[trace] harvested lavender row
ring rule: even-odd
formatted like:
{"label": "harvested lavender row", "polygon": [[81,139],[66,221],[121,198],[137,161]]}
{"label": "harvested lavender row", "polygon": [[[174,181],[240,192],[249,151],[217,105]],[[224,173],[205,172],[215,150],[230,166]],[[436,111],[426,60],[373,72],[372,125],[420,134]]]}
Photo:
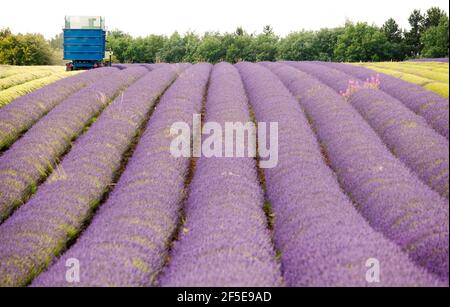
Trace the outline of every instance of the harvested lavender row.
{"label": "harvested lavender row", "polygon": [[376,72],[372,70],[363,67],[359,67],[352,65],[337,63],[322,63],[320,64],[337,69],[362,80],[365,80],[377,74],[380,76],[380,89],[395,98],[399,100],[410,109],[419,115],[425,118],[428,123],[437,131],[448,139],[449,135],[449,100],[437,94],[427,90],[422,87],[385,74]]}
{"label": "harvested lavender row", "polygon": [[406,61],[407,62],[436,62],[447,63],[449,62],[449,58],[423,58],[419,59],[415,59]]}
{"label": "harvested lavender row", "polygon": [[[380,90],[372,89],[360,89],[356,88],[348,98],[351,103],[378,134],[396,156],[398,157],[420,177],[427,185],[448,199],[449,191],[449,147],[448,140],[430,127],[423,118],[410,110],[399,101]],[[307,63],[288,63],[291,65],[309,74],[339,92],[345,91],[345,87],[354,77],[340,71],[322,65]]]}
{"label": "harvested lavender row", "polygon": [[376,231],[380,231],[387,237],[397,243],[415,262],[436,274],[442,279],[448,281],[449,241],[449,210],[448,203],[409,172],[407,168],[393,156],[370,127],[351,105],[331,89],[303,72],[287,66],[274,68],[276,73],[298,99],[312,121],[332,167],[337,174],[342,186],[355,202],[358,209]]}
{"label": "harvested lavender row", "polygon": [[356,210],[343,192],[342,193],[333,173],[328,167],[322,157],[320,148],[305,116],[297,102],[276,76],[265,68],[258,65],[245,63],[238,65],[258,122],[279,122],[279,164],[274,168],[265,170],[268,197],[273,207],[275,218],[274,230],[276,247],[280,250],[285,281],[290,286],[368,286],[365,276],[367,270],[366,263],[370,258],[378,259],[383,267],[382,286],[435,285],[439,282],[423,270],[415,266],[397,246],[372,229]]}
{"label": "harvested lavender row", "polygon": [[[275,259],[275,255],[268,230],[266,217],[263,210],[264,198],[258,179],[255,160],[251,158],[238,158],[202,157],[197,161],[195,174],[189,189],[189,197],[185,209],[186,221],[179,241],[175,243],[170,264],[160,280],[161,286],[272,286],[281,286],[281,274]],[[226,122],[236,122],[245,124],[251,121],[245,92],[238,71],[230,64],[223,63],[215,66],[212,72],[206,105],[206,122],[213,122],[225,127]]]}
{"label": "harvested lavender row", "polygon": [[57,163],[59,158],[70,147],[72,140],[80,134],[89,122],[103,110],[119,92],[147,72],[146,68],[140,67],[138,68],[131,68],[123,71],[115,70],[110,73],[108,77],[78,92],[62,102],[57,106],[44,118],[35,125],[18,141],[0,157],[0,222],[4,221],[14,209],[20,206],[27,197],[34,192],[40,180],[45,179]]}
{"label": "harvested lavender row", "polygon": [[65,279],[66,259],[77,258],[82,264],[80,282],[75,286],[149,286],[164,264],[169,242],[178,222],[181,203],[183,198],[185,178],[188,172],[190,164],[190,158],[176,158],[171,155],[169,148],[173,138],[170,134],[170,128],[172,124],[179,121],[192,124],[192,114],[200,112],[211,68],[210,64],[198,64],[185,71],[161,98],[133,155],[119,181],[105,204],[101,206],[91,224],[72,248],[67,251],[49,270],[38,277],[32,285],[37,286],[70,286]]}
{"label": "harvested lavender row", "polygon": [[[139,128],[144,122],[156,100],[176,77],[175,71],[169,67],[148,74],[130,87],[107,108],[86,134],[80,138],[52,175],[26,205],[17,210],[13,216],[0,226],[0,285],[13,286],[25,285],[47,266],[50,260],[64,249],[68,241],[76,236],[94,208],[100,201],[104,193],[113,182],[114,176],[121,166],[122,157],[130,145]],[[23,260],[28,257],[35,259],[32,263]]]}
{"label": "harvested lavender row", "polygon": [[62,101],[77,91],[100,80],[116,70],[115,68],[101,68],[82,73],[75,76],[63,79],[49,85],[24,96],[18,98],[4,107],[0,109],[0,151],[11,145],[14,141],[18,139],[22,133],[28,129],[41,118]]}

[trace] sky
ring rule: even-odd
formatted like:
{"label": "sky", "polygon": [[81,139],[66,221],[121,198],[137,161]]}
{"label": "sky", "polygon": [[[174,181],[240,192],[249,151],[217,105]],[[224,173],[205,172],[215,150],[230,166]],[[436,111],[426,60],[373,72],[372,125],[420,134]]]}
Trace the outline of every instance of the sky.
{"label": "sky", "polygon": [[432,6],[437,6],[449,13],[449,4],[447,0],[313,0],[306,1],[298,0],[162,0],[155,1],[135,0],[34,0],[1,0],[0,5],[0,28],[8,27],[15,33],[24,32],[41,33],[48,39],[60,32],[64,24],[64,15],[100,15],[105,17],[108,30],[120,29],[134,36],[145,36],[151,34],[170,34],[176,31],[180,32],[193,31],[199,34],[209,31],[232,32],[239,26],[251,33],[260,33],[264,25],[270,24],[276,33],[283,36],[291,32],[303,29],[312,30],[343,25],[347,19],[354,21],[363,21],[376,24],[381,26],[389,17],[394,17],[403,29],[408,27],[408,17],[413,9],[425,10]]}

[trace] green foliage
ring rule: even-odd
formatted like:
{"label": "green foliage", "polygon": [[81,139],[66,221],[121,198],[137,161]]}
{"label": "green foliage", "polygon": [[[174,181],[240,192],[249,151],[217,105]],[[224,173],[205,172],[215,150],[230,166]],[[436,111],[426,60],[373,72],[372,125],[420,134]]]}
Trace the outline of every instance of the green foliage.
{"label": "green foliage", "polygon": [[344,28],[329,29],[325,28],[316,32],[310,31],[293,32],[284,38],[281,39],[278,45],[278,59],[283,60],[309,60],[332,61],[335,59],[334,52],[339,36],[343,34]]}
{"label": "green foliage", "polygon": [[252,49],[255,53],[255,57],[256,61],[275,61],[277,57],[277,47],[279,40],[278,36],[275,35],[272,28],[269,26],[265,26],[263,33],[256,36],[252,41]]}
{"label": "green foliage", "polygon": [[183,62],[186,55],[186,48],[184,40],[178,32],[173,33],[168,39],[164,39],[161,47],[160,48],[160,52],[159,54],[160,58],[163,62],[167,62],[174,63]]}
{"label": "green foliage", "polygon": [[183,59],[183,62],[195,62],[195,55],[197,51],[199,45],[201,41],[199,37],[194,33],[193,32],[189,32],[184,35],[183,40],[185,52]]}
{"label": "green foliage", "polygon": [[[234,63],[242,61],[256,62],[261,61],[290,60],[296,61],[307,60],[358,62],[363,61],[400,61],[406,58],[425,57],[441,57],[448,56],[448,18],[445,11],[433,6],[423,15],[420,10],[414,10],[408,20],[411,27],[407,30],[402,30],[393,18],[388,19],[381,28],[361,22],[356,23],[348,22],[342,27],[312,31],[296,31],[282,38],[276,35],[273,28],[269,25],[264,26],[260,34],[246,32],[242,27],[238,27],[234,33],[207,33],[202,36],[192,32],[181,34],[176,32],[169,36],[161,35],[152,35],[134,38],[130,35],[119,30],[109,31],[107,37],[107,49],[113,49],[113,62],[125,63],[192,62],[204,62],[216,63],[222,61]],[[46,42],[42,36],[34,34],[13,35],[9,29],[0,30],[0,64],[29,65],[63,64],[62,57],[63,35],[59,34]]]}
{"label": "green foliage", "polygon": [[130,54],[129,50],[133,41],[131,35],[125,33],[119,30],[113,30],[108,33],[108,37],[106,47],[108,49],[112,49],[116,58],[118,62],[125,63],[130,62],[130,57],[129,59]]}
{"label": "green foliage", "polygon": [[381,29],[384,33],[386,37],[389,42],[394,43],[400,44],[402,41],[402,31],[396,21],[393,18],[389,18],[382,27]]}
{"label": "green foliage", "polygon": [[63,49],[64,38],[63,33],[60,33],[56,35],[51,39],[49,41],[50,47],[53,49]]}
{"label": "green foliage", "polygon": [[223,40],[227,41],[226,57],[225,58],[226,62],[235,63],[242,61],[248,61],[252,62],[256,61],[256,56],[255,52],[252,47],[253,37],[244,32],[238,31],[243,29],[239,27],[235,34],[229,34],[228,38]]}
{"label": "green foliage", "polygon": [[425,57],[437,58],[440,57],[449,57],[449,18],[445,15],[441,17],[440,21],[437,26],[432,26],[422,35],[421,40],[423,45],[422,56]]}
{"label": "green foliage", "polygon": [[[407,56],[411,57],[426,56],[424,57],[448,56],[448,16],[444,11],[437,7],[431,7],[424,15],[418,10],[414,10],[410,16],[409,21],[411,28],[408,32],[405,33],[405,43]],[[441,21],[446,19],[447,25],[447,30],[445,30],[445,21]]]}
{"label": "green foliage", "polygon": [[414,10],[411,14],[408,20],[411,28],[405,35],[405,41],[407,48],[407,56],[412,57],[417,57],[422,49],[421,40],[421,35],[423,31],[424,16],[422,15],[420,10]]}
{"label": "green foliage", "polygon": [[325,28],[320,30],[315,34],[313,42],[314,48],[317,55],[315,58],[316,60],[325,61],[335,61],[335,48],[336,48],[339,36],[343,34],[346,28],[342,27],[337,27],[339,28],[329,29]]}
{"label": "green foliage", "polygon": [[428,10],[427,10],[426,14],[423,19],[423,25],[424,31],[425,31],[432,27],[437,27],[440,25],[442,17],[443,18],[447,18],[447,14],[444,11],[437,7],[432,7]]}
{"label": "green foliage", "polygon": [[216,33],[206,33],[201,42],[198,46],[195,55],[196,60],[199,62],[205,62],[216,63],[224,60],[226,55],[226,50],[223,45],[221,39],[220,35]]}
{"label": "green foliage", "polygon": [[130,62],[151,63],[156,62],[159,52],[164,46],[165,42],[165,38],[163,36],[155,35],[151,35],[144,38],[140,37],[132,41],[129,48],[126,49],[126,54]]}
{"label": "green foliage", "polygon": [[358,23],[354,24],[350,22],[347,22],[343,34],[338,37],[337,45],[335,51],[335,56],[338,61],[342,61],[355,62],[362,61],[366,62],[371,61],[381,61],[390,57],[387,51],[389,47],[388,41],[385,35],[378,27],[369,25],[366,23]]}
{"label": "green foliage", "polygon": [[384,24],[381,29],[385,36],[388,42],[386,53],[387,53],[389,59],[393,60],[398,61],[404,60],[406,56],[405,53],[406,47],[405,49],[405,44],[403,40],[403,32],[397,23],[393,18],[389,18]]}
{"label": "green foliage", "polygon": [[42,35],[38,34],[20,34],[16,35],[12,34],[10,30],[0,30],[0,64],[19,65],[49,65],[52,61],[52,52],[48,43]]}
{"label": "green foliage", "polygon": [[315,60],[317,53],[315,49],[315,36],[314,32],[310,31],[303,31],[301,32],[295,32],[290,34],[286,37],[280,40],[278,50],[279,54],[278,55],[279,59],[290,60]]}

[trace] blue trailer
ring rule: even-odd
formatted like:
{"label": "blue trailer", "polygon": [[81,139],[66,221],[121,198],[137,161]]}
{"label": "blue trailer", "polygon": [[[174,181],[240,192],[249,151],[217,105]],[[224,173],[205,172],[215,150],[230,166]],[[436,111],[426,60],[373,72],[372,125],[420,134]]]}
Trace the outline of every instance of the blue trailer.
{"label": "blue trailer", "polygon": [[63,29],[64,37],[64,60],[72,61],[66,64],[67,70],[91,69],[104,66],[103,60],[105,56],[106,42],[106,34],[103,17],[91,17],[85,16],[81,17],[77,16],[67,16],[65,19],[65,28]]}

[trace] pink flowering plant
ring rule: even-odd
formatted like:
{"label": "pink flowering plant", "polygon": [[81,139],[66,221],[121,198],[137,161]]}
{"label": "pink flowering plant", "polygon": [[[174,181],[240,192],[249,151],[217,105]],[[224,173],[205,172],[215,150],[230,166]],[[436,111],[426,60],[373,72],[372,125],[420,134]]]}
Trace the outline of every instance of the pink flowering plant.
{"label": "pink flowering plant", "polygon": [[372,77],[366,79],[366,81],[362,82],[357,81],[353,80],[349,80],[347,89],[344,91],[340,91],[340,93],[344,98],[348,99],[354,94],[360,90],[363,89],[379,89],[381,81],[380,80],[380,75],[378,74],[375,76],[370,76]]}

